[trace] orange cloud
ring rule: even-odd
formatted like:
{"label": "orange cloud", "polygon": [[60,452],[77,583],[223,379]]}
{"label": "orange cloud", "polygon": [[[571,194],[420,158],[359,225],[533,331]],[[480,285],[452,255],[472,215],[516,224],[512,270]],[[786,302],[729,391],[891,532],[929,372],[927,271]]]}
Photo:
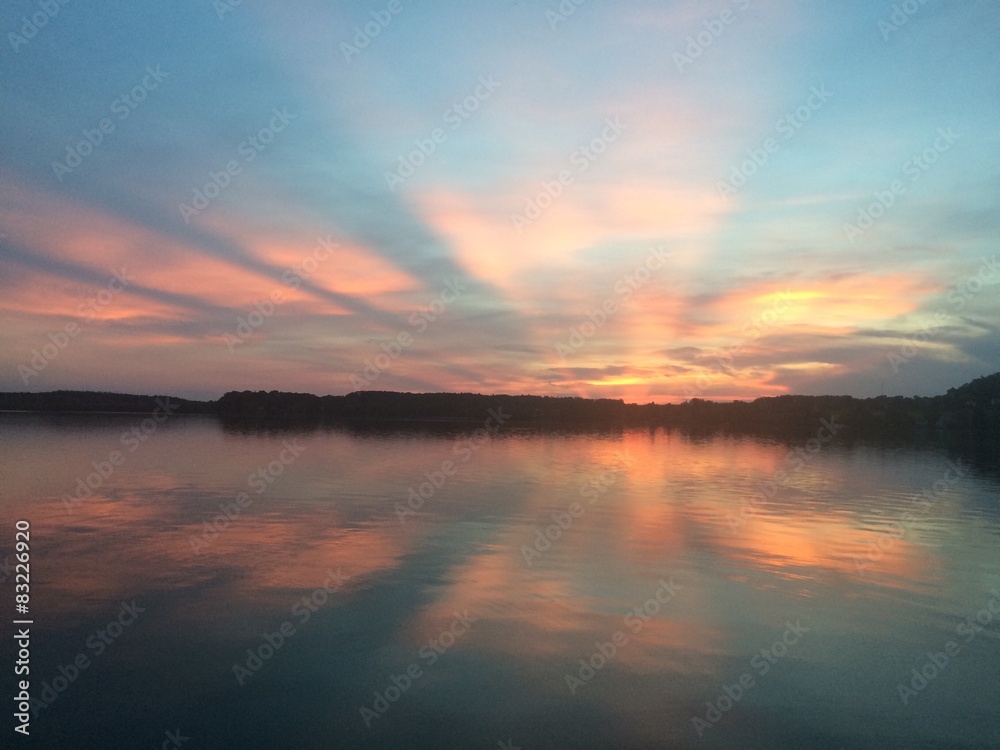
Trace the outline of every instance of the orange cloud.
{"label": "orange cloud", "polygon": [[[106,274],[110,283],[113,273],[125,269],[136,285],[197,299],[213,305],[241,307],[257,292],[262,299],[276,283],[261,278],[260,274],[247,270],[234,261],[222,259],[164,233],[106,212],[44,193],[3,183],[0,190],[7,207],[0,210],[0,217],[14,241],[41,256],[64,260],[89,269],[100,275]],[[122,306],[120,298],[115,304],[103,307],[100,315],[110,319],[133,317],[139,313]],[[56,305],[64,308],[74,303],[64,301]],[[146,302],[137,303],[133,300],[129,304],[145,306]]]}
{"label": "orange cloud", "polygon": [[[476,276],[498,283],[510,297],[531,307],[538,286],[531,283],[533,273],[552,267],[571,267],[578,252],[608,242],[636,241],[659,245],[663,239],[703,233],[717,226],[724,205],[712,191],[698,192],[685,185],[652,183],[623,185],[571,184],[541,212],[540,217],[517,232],[510,215],[524,213],[526,202],[544,192],[541,181],[526,181],[507,187],[500,196],[478,199],[442,191],[421,192],[415,199],[424,220],[450,241],[462,263]],[[501,213],[495,208],[499,200],[509,204],[509,211]]]}
{"label": "orange cloud", "polygon": [[[248,225],[246,217],[213,215],[204,222],[212,231],[232,241],[260,261],[279,268],[300,286],[306,281],[321,288],[341,294],[358,297],[378,306],[389,305],[401,294],[422,288],[419,280],[362,245],[318,228],[308,232],[297,226],[294,232],[280,233],[264,227]],[[290,287],[288,291],[292,298],[307,299],[308,292],[295,293]],[[403,310],[397,300],[397,312]]]}

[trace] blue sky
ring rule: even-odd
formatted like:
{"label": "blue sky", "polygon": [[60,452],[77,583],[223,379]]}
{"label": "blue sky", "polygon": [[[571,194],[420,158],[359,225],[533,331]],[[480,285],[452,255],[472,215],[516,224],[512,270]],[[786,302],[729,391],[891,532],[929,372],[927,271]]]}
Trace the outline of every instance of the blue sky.
{"label": "blue sky", "polygon": [[291,9],[247,0],[232,7],[210,2],[53,4],[15,0],[0,15],[0,119],[3,133],[0,178],[0,387],[5,390],[98,389],[214,397],[234,388],[343,393],[362,388],[421,391],[450,390],[612,397],[641,402],[804,393],[932,395],[1000,367],[997,248],[1000,147],[1000,15],[992,1],[896,3],[847,2],[810,7],[780,1],[568,3],[302,3]]}

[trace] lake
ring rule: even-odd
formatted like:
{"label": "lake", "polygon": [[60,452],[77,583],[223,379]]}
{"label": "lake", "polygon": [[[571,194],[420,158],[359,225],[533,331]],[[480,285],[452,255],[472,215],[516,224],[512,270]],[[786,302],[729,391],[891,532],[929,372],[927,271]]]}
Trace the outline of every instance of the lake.
{"label": "lake", "polygon": [[[0,414],[0,543],[5,613],[13,612],[15,523],[30,521],[30,649],[31,735],[3,745],[54,748],[479,748],[1000,748],[1000,482],[995,465],[935,444],[881,444],[850,440],[850,426],[816,424],[816,438],[796,444],[757,437],[690,436],[658,429],[601,432],[539,431],[518,427],[517,416],[493,412],[477,425],[379,429],[231,430],[206,416]],[[8,736],[13,733],[14,650],[8,637],[3,667]]]}

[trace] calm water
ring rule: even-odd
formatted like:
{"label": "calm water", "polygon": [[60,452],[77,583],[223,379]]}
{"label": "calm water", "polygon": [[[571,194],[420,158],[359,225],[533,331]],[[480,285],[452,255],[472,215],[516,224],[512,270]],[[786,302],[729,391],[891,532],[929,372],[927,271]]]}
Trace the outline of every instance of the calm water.
{"label": "calm water", "polygon": [[[10,637],[4,638],[4,746],[60,748],[147,748],[181,746],[185,748],[864,748],[1000,747],[1000,485],[997,474],[939,449],[814,443],[811,448],[752,438],[691,439],[661,430],[581,434],[525,432],[509,423],[492,432],[227,432],[212,419],[174,417],[142,430],[139,416],[46,417],[0,414],[0,556],[12,561],[15,520],[31,521],[31,690],[38,703],[28,742],[13,733]],[[12,573],[1,573],[6,634],[14,597]],[[91,495],[74,501],[79,480],[101,469]]]}

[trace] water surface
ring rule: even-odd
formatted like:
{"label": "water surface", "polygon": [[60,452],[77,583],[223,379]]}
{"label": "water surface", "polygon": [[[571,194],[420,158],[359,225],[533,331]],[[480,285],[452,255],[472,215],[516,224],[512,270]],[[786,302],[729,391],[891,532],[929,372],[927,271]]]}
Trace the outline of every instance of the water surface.
{"label": "water surface", "polygon": [[[939,447],[867,445],[836,441],[810,446],[752,437],[690,437],[661,430],[577,433],[523,431],[514,419],[483,429],[225,431],[213,418],[175,416],[143,427],[142,415],[49,416],[0,414],[2,554],[11,556],[15,520],[28,519],[32,529],[32,694],[56,698],[37,710],[28,747],[157,748],[179,729],[186,748],[865,748],[1000,747],[1000,486],[995,471]],[[5,576],[5,603],[13,599],[12,576]],[[5,696],[14,694],[5,666]]]}

